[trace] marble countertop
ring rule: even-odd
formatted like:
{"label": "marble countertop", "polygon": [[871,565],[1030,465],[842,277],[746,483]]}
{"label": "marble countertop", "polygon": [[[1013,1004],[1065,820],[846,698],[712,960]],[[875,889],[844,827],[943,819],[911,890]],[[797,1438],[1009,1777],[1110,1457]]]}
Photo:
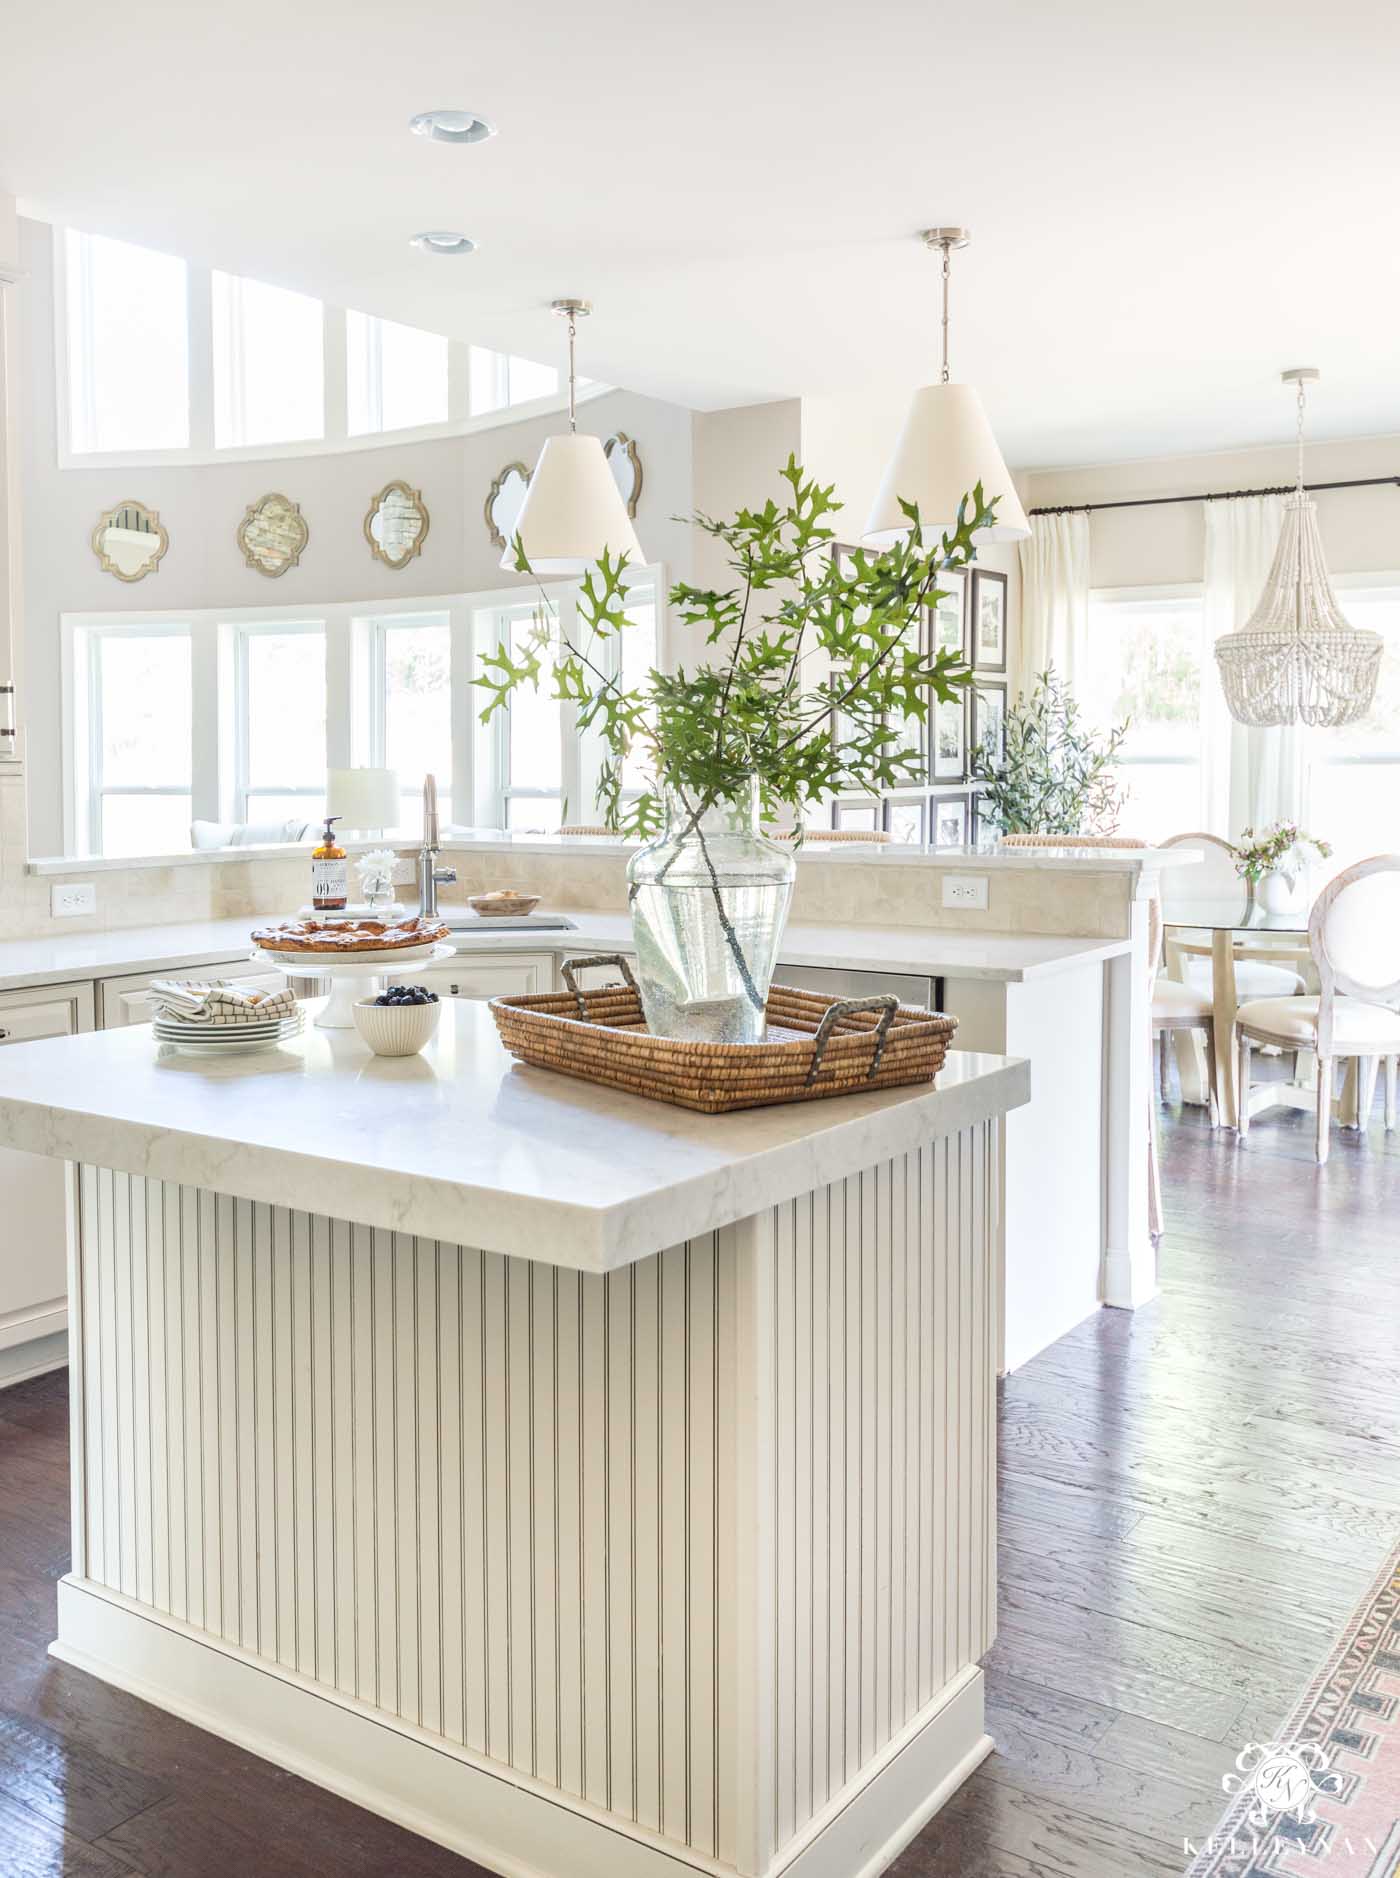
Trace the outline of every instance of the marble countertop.
{"label": "marble countertop", "polygon": [[219,1061],[158,1052],[145,1026],[14,1045],[0,1051],[0,1134],[16,1147],[391,1229],[590,1270],[611,1270],[1029,1101],[1030,1069],[1024,1060],[953,1050],[935,1088],[917,1086],[709,1118],[517,1064],[503,1050],[484,1004],[445,1003],[437,1038],[421,1056],[376,1059],[353,1033],[314,1030],[274,1051]]}
{"label": "marble countertop", "polygon": [[[1130,940],[1085,939],[930,928],[792,924],[785,935],[781,958],[790,965],[1018,982],[1115,956],[1130,949]],[[248,916],[211,922],[135,928],[0,942],[0,991],[98,978],[201,967],[250,952],[249,933],[260,920]],[[494,932],[477,928],[453,936],[464,951],[492,953],[550,952],[631,947],[631,922],[626,914],[570,911],[575,931]]]}

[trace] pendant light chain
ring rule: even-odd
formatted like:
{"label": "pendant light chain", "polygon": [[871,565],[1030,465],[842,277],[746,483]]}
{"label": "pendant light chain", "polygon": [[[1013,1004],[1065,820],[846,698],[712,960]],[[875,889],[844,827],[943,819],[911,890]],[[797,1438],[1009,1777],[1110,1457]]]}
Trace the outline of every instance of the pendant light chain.
{"label": "pendant light chain", "polygon": [[942,257],[941,276],[941,326],[942,348],[941,383],[950,383],[949,350],[949,309],[951,266],[951,242],[945,239],[941,244]]}
{"label": "pendant light chain", "polygon": [[576,343],[576,317],[572,308],[568,315],[568,414],[571,433],[576,433],[575,347]]}

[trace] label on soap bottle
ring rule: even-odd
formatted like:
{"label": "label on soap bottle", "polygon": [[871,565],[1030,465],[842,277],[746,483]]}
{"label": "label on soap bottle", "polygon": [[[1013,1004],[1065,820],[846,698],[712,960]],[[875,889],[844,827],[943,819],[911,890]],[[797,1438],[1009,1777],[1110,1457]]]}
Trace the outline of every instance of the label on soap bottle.
{"label": "label on soap bottle", "polygon": [[345,858],[312,860],[313,907],[319,911],[341,910],[346,907],[348,894],[348,864]]}

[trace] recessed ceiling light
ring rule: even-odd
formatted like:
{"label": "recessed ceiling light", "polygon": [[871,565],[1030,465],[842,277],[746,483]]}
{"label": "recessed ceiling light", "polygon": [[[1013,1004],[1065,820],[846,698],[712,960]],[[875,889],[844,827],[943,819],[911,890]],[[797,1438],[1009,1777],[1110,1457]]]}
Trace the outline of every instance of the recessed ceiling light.
{"label": "recessed ceiling light", "polygon": [[440,230],[431,230],[418,233],[411,237],[411,245],[435,254],[454,255],[464,255],[475,251],[478,245],[475,240],[459,232]]}
{"label": "recessed ceiling light", "polygon": [[420,113],[411,118],[409,127],[414,134],[453,144],[469,144],[486,140],[495,135],[495,126],[472,111],[464,109],[445,109]]}

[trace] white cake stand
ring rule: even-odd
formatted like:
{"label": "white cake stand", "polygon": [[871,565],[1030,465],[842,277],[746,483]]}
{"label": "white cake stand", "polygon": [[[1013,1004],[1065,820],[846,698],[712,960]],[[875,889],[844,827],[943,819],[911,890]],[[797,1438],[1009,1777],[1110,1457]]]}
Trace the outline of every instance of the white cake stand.
{"label": "white cake stand", "polygon": [[348,1029],[354,1027],[353,1006],[358,998],[378,993],[385,979],[411,976],[413,972],[456,955],[456,947],[440,941],[426,947],[399,948],[338,958],[331,954],[306,952],[280,953],[260,948],[251,955],[258,961],[271,964],[290,977],[327,977],[332,990],[314,1023],[321,1028]]}

